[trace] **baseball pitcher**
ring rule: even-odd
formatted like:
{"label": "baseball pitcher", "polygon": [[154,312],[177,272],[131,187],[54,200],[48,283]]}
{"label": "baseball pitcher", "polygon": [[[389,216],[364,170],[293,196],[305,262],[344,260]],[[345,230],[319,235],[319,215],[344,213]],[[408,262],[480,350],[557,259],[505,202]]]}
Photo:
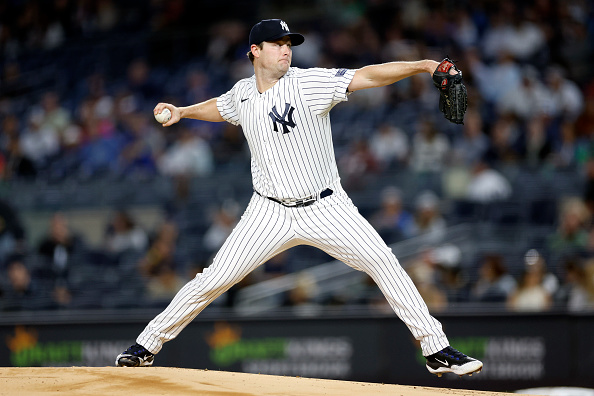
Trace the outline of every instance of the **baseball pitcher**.
{"label": "baseball pitcher", "polygon": [[366,272],[378,285],[392,308],[419,342],[429,371],[440,376],[448,372],[463,375],[481,371],[483,364],[451,347],[440,323],[431,316],[424,301],[390,249],[368,222],[360,215],[341,185],[334,154],[329,113],[332,108],[357,90],[385,86],[419,73],[430,73],[440,93],[440,109],[451,122],[462,123],[466,104],[466,91],[462,82],[462,74],[449,59],[439,62],[428,60],[371,65],[358,69],[291,68],[292,48],[305,42],[302,35],[291,31],[284,21],[277,19],[259,21],[251,30],[249,37],[250,50],[248,56],[254,66],[254,75],[236,83],[231,90],[218,97],[187,107],[179,107],[161,102],[154,109],[155,115],[169,109],[172,117],[162,125],[167,127],[184,118],[241,125],[251,152],[251,169],[254,193],[240,221],[214,258],[213,263],[180,290],[165,310],[153,319],[137,338],[136,343],[116,358],[116,366],[150,366],[165,342],[173,339],[209,304],[255,269],[277,254],[296,245],[304,244],[316,247],[357,270]]}

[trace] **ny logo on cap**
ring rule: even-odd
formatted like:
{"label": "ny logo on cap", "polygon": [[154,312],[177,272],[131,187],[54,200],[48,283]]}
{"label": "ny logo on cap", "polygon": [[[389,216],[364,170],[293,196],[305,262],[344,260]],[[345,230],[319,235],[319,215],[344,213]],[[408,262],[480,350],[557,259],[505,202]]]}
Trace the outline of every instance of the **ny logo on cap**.
{"label": "ny logo on cap", "polygon": [[288,32],[289,32],[289,28],[287,24],[285,24],[287,23],[281,20],[280,23],[282,29]]}

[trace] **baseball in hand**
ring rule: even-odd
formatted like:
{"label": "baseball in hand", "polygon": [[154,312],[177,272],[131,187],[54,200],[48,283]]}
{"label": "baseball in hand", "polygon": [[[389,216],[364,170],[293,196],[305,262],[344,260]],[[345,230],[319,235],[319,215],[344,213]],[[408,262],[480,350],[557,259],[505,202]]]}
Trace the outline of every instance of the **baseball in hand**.
{"label": "baseball in hand", "polygon": [[163,124],[168,122],[171,118],[171,113],[169,109],[167,108],[166,108],[160,113],[158,113],[154,115],[156,120],[160,123]]}

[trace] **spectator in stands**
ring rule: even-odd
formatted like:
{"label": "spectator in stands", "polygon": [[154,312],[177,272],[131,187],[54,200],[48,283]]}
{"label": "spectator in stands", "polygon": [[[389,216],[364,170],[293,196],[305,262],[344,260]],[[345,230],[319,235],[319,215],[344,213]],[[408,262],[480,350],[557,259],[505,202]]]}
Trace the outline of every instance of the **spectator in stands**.
{"label": "spectator in stands", "polygon": [[399,168],[407,163],[409,152],[409,144],[407,135],[402,130],[387,123],[383,123],[378,128],[376,132],[371,137],[369,147],[373,156],[377,161],[381,170],[393,168]]}
{"label": "spectator in stands", "polygon": [[566,78],[565,73],[560,67],[550,67],[547,71],[546,76],[546,80],[549,92],[547,96],[548,104],[548,115],[554,118],[561,118],[570,121],[575,121],[580,115],[584,107],[584,102],[583,95],[576,83]]}
{"label": "spectator in stands", "polygon": [[480,157],[473,165],[471,177],[467,186],[466,198],[472,201],[484,203],[508,199],[512,193],[512,188],[510,183],[501,173],[489,166],[488,162]]}
{"label": "spectator in stands", "polygon": [[204,246],[211,255],[219,249],[230,234],[239,220],[239,205],[233,200],[227,198],[215,212],[212,217],[211,223],[204,235],[203,240]]}
{"label": "spectator in stands", "polygon": [[497,103],[497,109],[500,114],[510,114],[515,116],[522,120],[527,120],[545,113],[549,99],[550,93],[546,86],[539,80],[538,70],[532,66],[524,66],[522,73],[521,83],[504,93]]}
{"label": "spectator in stands", "polygon": [[471,289],[470,297],[471,301],[493,303],[503,303],[507,301],[509,297],[516,289],[517,283],[513,276],[508,273],[505,265],[503,256],[499,254],[486,254],[482,260],[479,271],[479,278]]}
{"label": "spectator in stands", "polygon": [[452,148],[453,163],[462,166],[471,166],[477,160],[483,156],[487,149],[489,144],[488,138],[483,130],[483,120],[476,108],[469,108],[465,116],[462,134],[456,135]]}
{"label": "spectator in stands", "polygon": [[138,58],[129,63],[127,70],[127,89],[132,95],[137,106],[142,109],[162,95],[162,91],[154,78],[151,78],[151,71],[149,65],[145,59]]}
{"label": "spectator in stands", "polygon": [[585,264],[576,257],[570,257],[565,259],[563,264],[564,276],[563,281],[554,297],[556,302],[572,312],[594,308],[594,264],[591,259]]}
{"label": "spectator in stands", "polygon": [[462,258],[462,250],[455,244],[448,243],[437,246],[431,251],[432,259],[436,264],[437,275],[436,273],[437,284],[444,290],[446,300],[449,302],[467,302],[469,299],[469,290],[470,286],[464,269],[461,264]]}
{"label": "spectator in stands", "polygon": [[[322,48],[325,44],[324,39],[320,31],[311,26],[304,25],[301,31],[309,45],[305,46],[299,46],[299,48],[295,47],[294,52],[295,66],[305,68],[317,67],[322,61]],[[189,102],[193,104],[198,102]]]}
{"label": "spectator in stands", "polygon": [[[86,81],[86,95],[78,107],[78,116],[85,128],[89,128],[91,125],[95,125],[97,130],[96,133],[103,138],[111,137],[115,132],[115,118],[117,114],[115,110],[114,99],[108,91],[108,87],[105,86],[109,84],[106,76],[98,72],[90,75]],[[87,131],[87,135],[91,134]]]}
{"label": "spectator in stands", "polygon": [[68,278],[71,268],[76,265],[81,265],[82,263],[73,262],[75,254],[83,252],[85,248],[85,244],[81,237],[73,233],[69,226],[68,221],[64,214],[59,212],[54,214],[50,222],[48,233],[42,239],[38,246],[37,251],[43,261],[41,266],[38,270],[38,275],[42,275],[44,278],[52,281],[55,299],[59,302],[66,305],[70,300],[70,293],[68,283]]}
{"label": "spectator in stands", "polygon": [[119,170],[122,174],[130,176],[142,176],[140,177],[154,176],[157,172],[157,159],[163,151],[165,146],[165,139],[163,135],[155,126],[155,121],[140,112],[131,112],[124,117],[124,122],[126,134],[126,143],[121,152],[119,158]]}
{"label": "spectator in stands", "polygon": [[132,216],[126,210],[118,210],[113,215],[106,230],[104,246],[108,253],[116,256],[128,250],[139,252],[144,251],[148,245],[148,237],[144,229],[138,226]]}
{"label": "spectator in stands", "polygon": [[459,7],[454,15],[455,21],[453,39],[459,48],[465,49],[475,47],[476,47],[479,41],[480,32],[477,25],[473,20],[470,10],[463,7]]}
{"label": "spectator in stands", "polygon": [[237,20],[224,19],[213,24],[210,28],[210,39],[207,50],[207,57],[216,61],[222,67],[228,67],[229,63],[235,61],[239,53],[244,50],[244,44],[243,40],[246,34],[245,32],[246,28],[245,24]]}
{"label": "spectator in stands", "polygon": [[61,157],[68,155],[73,158],[76,151],[81,144],[83,140],[83,128],[77,122],[73,122],[67,126],[61,135],[61,146],[62,150]]}
{"label": "spectator in stands", "polygon": [[[2,134],[0,134],[0,149],[2,152],[6,152],[9,150],[11,141],[18,140],[20,133],[20,123],[19,118],[15,115],[10,113],[2,116]],[[12,109],[7,109],[10,111]]]}
{"label": "spectator in stands", "polygon": [[115,172],[118,162],[118,158],[124,145],[123,137],[113,131],[111,121],[92,119],[83,127],[84,135],[84,141],[81,145],[78,154],[81,170],[81,174],[86,177],[90,177],[103,174],[110,172]]}
{"label": "spectator in stands", "polygon": [[70,112],[61,105],[59,95],[54,91],[48,91],[42,95],[41,106],[43,110],[43,115],[42,128],[50,128],[56,131],[60,137],[61,145],[68,144],[69,138],[65,134],[71,123],[71,119]]}
{"label": "spectator in stands", "polygon": [[552,163],[556,168],[561,170],[566,169],[571,169],[584,166],[590,157],[591,145],[590,141],[582,138],[578,138],[576,134],[577,132],[576,124],[572,122],[562,122],[559,128],[558,135],[561,135],[557,139],[556,146],[551,156]]}
{"label": "spectator in stands", "polygon": [[21,133],[19,142],[23,155],[33,162],[37,169],[43,169],[52,158],[57,155],[60,149],[60,139],[56,130],[49,126],[44,126],[43,119],[43,111],[40,109],[35,109],[29,114],[28,121],[28,127]]}
{"label": "spectator in stands", "polygon": [[519,148],[519,141],[521,134],[520,128],[514,116],[508,115],[502,115],[497,118],[492,127],[490,135],[490,144],[483,158],[493,163],[500,163],[508,165],[515,165],[519,162],[521,155]]}
{"label": "spectator in stands", "polygon": [[187,87],[184,87],[185,92],[184,94],[186,103],[199,103],[209,99],[212,95],[209,85],[209,75],[205,72],[201,70],[197,69],[191,69],[187,74],[186,79],[187,83]]}
{"label": "spectator in stands", "polygon": [[142,274],[146,276],[151,276],[158,273],[162,267],[176,268],[175,247],[179,232],[178,226],[172,221],[165,221],[159,228],[156,234],[152,240],[148,249],[139,262],[139,268]]}
{"label": "spectator in stands", "polygon": [[545,291],[552,297],[557,291],[559,287],[559,281],[556,275],[548,270],[546,259],[540,252],[535,249],[531,249],[526,252],[524,259],[525,267],[525,271],[530,272],[536,272],[540,274],[541,280],[541,284]]}
{"label": "spectator in stands", "polygon": [[525,8],[514,2],[511,1],[499,2],[499,7],[490,14],[490,19],[491,25],[484,35],[482,42],[485,54],[490,58],[494,58],[504,53],[508,53],[522,61],[530,61],[534,59],[539,52],[543,50],[546,44],[546,37],[545,33],[542,29],[534,20],[535,15],[530,6]]}
{"label": "spectator in stands", "polygon": [[402,194],[400,190],[393,186],[388,186],[383,189],[381,193],[381,205],[379,210],[373,214],[370,221],[373,226],[388,243],[413,236],[415,231],[414,218],[412,214],[403,207]]}
{"label": "spectator in stands", "polygon": [[78,113],[82,127],[83,138],[78,153],[83,175],[90,176],[103,172],[112,171],[117,164],[116,160],[125,142],[116,127],[116,111],[113,98],[108,91],[106,77],[100,73],[94,73],[87,78],[87,95],[82,101],[78,109]]}
{"label": "spectator in stands", "polygon": [[125,142],[116,125],[118,112],[116,110],[113,97],[107,92],[105,76],[99,73],[94,73],[87,80],[88,93],[78,108],[78,113],[82,129],[81,146],[77,149],[78,159],[80,163],[80,175],[89,177],[115,171],[118,163],[118,157]]}
{"label": "spectator in stands", "polygon": [[[21,71],[21,65],[18,60],[9,60],[4,63],[3,67],[1,92],[7,95],[7,97],[17,97],[28,94],[31,89],[31,87]],[[3,27],[3,32],[6,31]],[[1,40],[4,37],[0,37]]]}
{"label": "spectator in stands", "polygon": [[4,176],[7,180],[14,179],[18,179],[31,180],[36,178],[37,172],[36,166],[32,160],[26,156],[18,139],[11,139],[9,142],[9,147],[7,151],[5,160],[6,164]]}
{"label": "spectator in stands", "polygon": [[19,119],[13,114],[5,116],[2,122],[2,134],[1,138],[2,148],[4,152],[4,167],[3,178],[7,180],[22,178],[29,179],[36,177],[37,171],[33,161],[24,155],[19,136],[20,134]]}
{"label": "spectator in stands", "polygon": [[318,294],[319,292],[317,283],[314,277],[304,272],[299,272],[297,276],[293,289],[289,290],[287,294],[284,306],[292,307],[292,312],[298,316],[315,316],[319,314],[321,307],[317,300]]}
{"label": "spectator in stands", "polygon": [[592,310],[594,307],[594,259],[590,258],[584,263],[585,277],[584,276],[586,282],[584,286],[587,292],[588,297],[587,304],[583,309],[588,309]]}
{"label": "spectator in stands", "polygon": [[440,201],[436,194],[431,191],[427,190],[420,193],[416,199],[415,206],[416,206],[414,216],[413,235],[424,235],[433,240],[438,241],[442,239],[446,231],[446,222],[441,212]]}
{"label": "spectator in stands", "polygon": [[147,297],[152,300],[168,302],[171,298],[187,281],[185,277],[180,275],[180,264],[176,255],[176,243],[179,232],[177,225],[171,221],[167,221],[161,225],[156,236],[150,245],[146,253],[139,261],[139,270],[146,280],[146,287]]}
{"label": "spectator in stands", "polygon": [[42,295],[41,291],[37,284],[33,279],[30,270],[25,264],[22,256],[12,256],[7,263],[5,273],[2,277],[7,280],[4,288],[3,309],[9,311],[18,311],[27,309],[34,304],[34,300]]}
{"label": "spectator in stands", "polygon": [[521,84],[522,76],[521,69],[511,54],[505,51],[501,51],[497,56],[496,62],[492,65],[488,65],[481,59],[480,55],[476,49],[472,49],[466,52],[473,79],[483,98],[489,105],[497,105],[507,93],[515,89]]}
{"label": "spectator in stands", "polygon": [[227,165],[233,161],[243,161],[243,163],[249,163],[249,158],[247,146],[243,133],[240,127],[228,123],[224,123],[222,132],[216,136],[213,145],[213,153],[217,165]]}
{"label": "spectator in stands", "polygon": [[586,206],[582,200],[575,197],[565,199],[561,204],[559,224],[556,230],[548,237],[547,244],[548,249],[553,253],[564,253],[584,250],[588,244],[588,233],[586,227],[592,217]]}
{"label": "spectator in stands", "polygon": [[6,200],[0,198],[0,265],[5,264],[7,259],[15,254],[25,254],[26,248],[25,229],[21,221],[18,213],[11,203]]}
{"label": "spectator in stands", "polygon": [[207,142],[194,133],[189,128],[182,127],[179,136],[172,146],[167,149],[160,158],[158,162],[159,169],[162,174],[170,176],[203,176],[211,174],[214,168],[214,162],[212,150]]}
{"label": "spectator in stands", "polygon": [[353,189],[359,189],[364,188],[368,180],[368,176],[379,171],[379,164],[373,153],[370,149],[369,145],[365,139],[357,139],[350,144],[348,150],[338,159],[338,167],[340,171],[341,177],[344,181],[345,185]]}
{"label": "spectator in stands", "polygon": [[412,170],[419,173],[428,172],[438,172],[442,171],[449,156],[450,147],[450,143],[446,135],[438,131],[433,121],[427,119],[419,120],[417,133],[413,136],[410,165]]}
{"label": "spectator in stands", "polygon": [[419,256],[406,266],[406,270],[421,295],[426,303],[430,311],[441,311],[447,308],[448,302],[446,293],[442,290],[441,285],[437,284],[438,272],[437,268],[439,260],[433,248],[428,248],[419,254]]}
{"label": "spectator in stands", "polygon": [[416,59],[420,56],[419,52],[420,50],[419,46],[414,43],[406,37],[404,30],[406,29],[404,24],[399,24],[389,23],[384,32],[385,38],[386,40],[382,47],[382,59],[386,60],[397,59],[409,60]]}
{"label": "spectator in stands", "polygon": [[547,291],[543,285],[543,273],[535,268],[527,267],[522,274],[518,286],[514,292],[508,297],[507,304],[508,309],[514,311],[544,311],[550,309],[552,302],[552,295]]}
{"label": "spectator in stands", "polygon": [[526,164],[531,168],[535,169],[548,163],[552,162],[554,146],[553,142],[548,136],[546,128],[546,121],[544,116],[535,116],[528,120],[526,128],[525,138],[523,143],[524,147],[524,159]]}
{"label": "spectator in stands", "polygon": [[546,47],[546,34],[539,22],[534,20],[535,15],[529,6],[524,12],[518,4],[510,0],[509,4],[515,5],[518,9],[512,11],[511,20],[508,33],[505,38],[506,42],[502,45],[506,49],[520,62],[533,62],[536,60],[547,60]]}

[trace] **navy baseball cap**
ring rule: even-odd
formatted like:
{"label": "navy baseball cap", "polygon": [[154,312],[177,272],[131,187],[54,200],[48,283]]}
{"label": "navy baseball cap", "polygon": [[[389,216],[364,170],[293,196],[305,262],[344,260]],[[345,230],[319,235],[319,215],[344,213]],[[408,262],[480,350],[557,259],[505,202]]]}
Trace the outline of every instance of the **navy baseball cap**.
{"label": "navy baseball cap", "polygon": [[250,47],[253,43],[257,45],[265,41],[273,41],[281,38],[285,36],[290,36],[292,46],[297,46],[303,43],[305,39],[303,35],[293,32],[291,32],[286,22],[279,19],[267,19],[260,22],[253,26],[250,32],[249,41]]}

